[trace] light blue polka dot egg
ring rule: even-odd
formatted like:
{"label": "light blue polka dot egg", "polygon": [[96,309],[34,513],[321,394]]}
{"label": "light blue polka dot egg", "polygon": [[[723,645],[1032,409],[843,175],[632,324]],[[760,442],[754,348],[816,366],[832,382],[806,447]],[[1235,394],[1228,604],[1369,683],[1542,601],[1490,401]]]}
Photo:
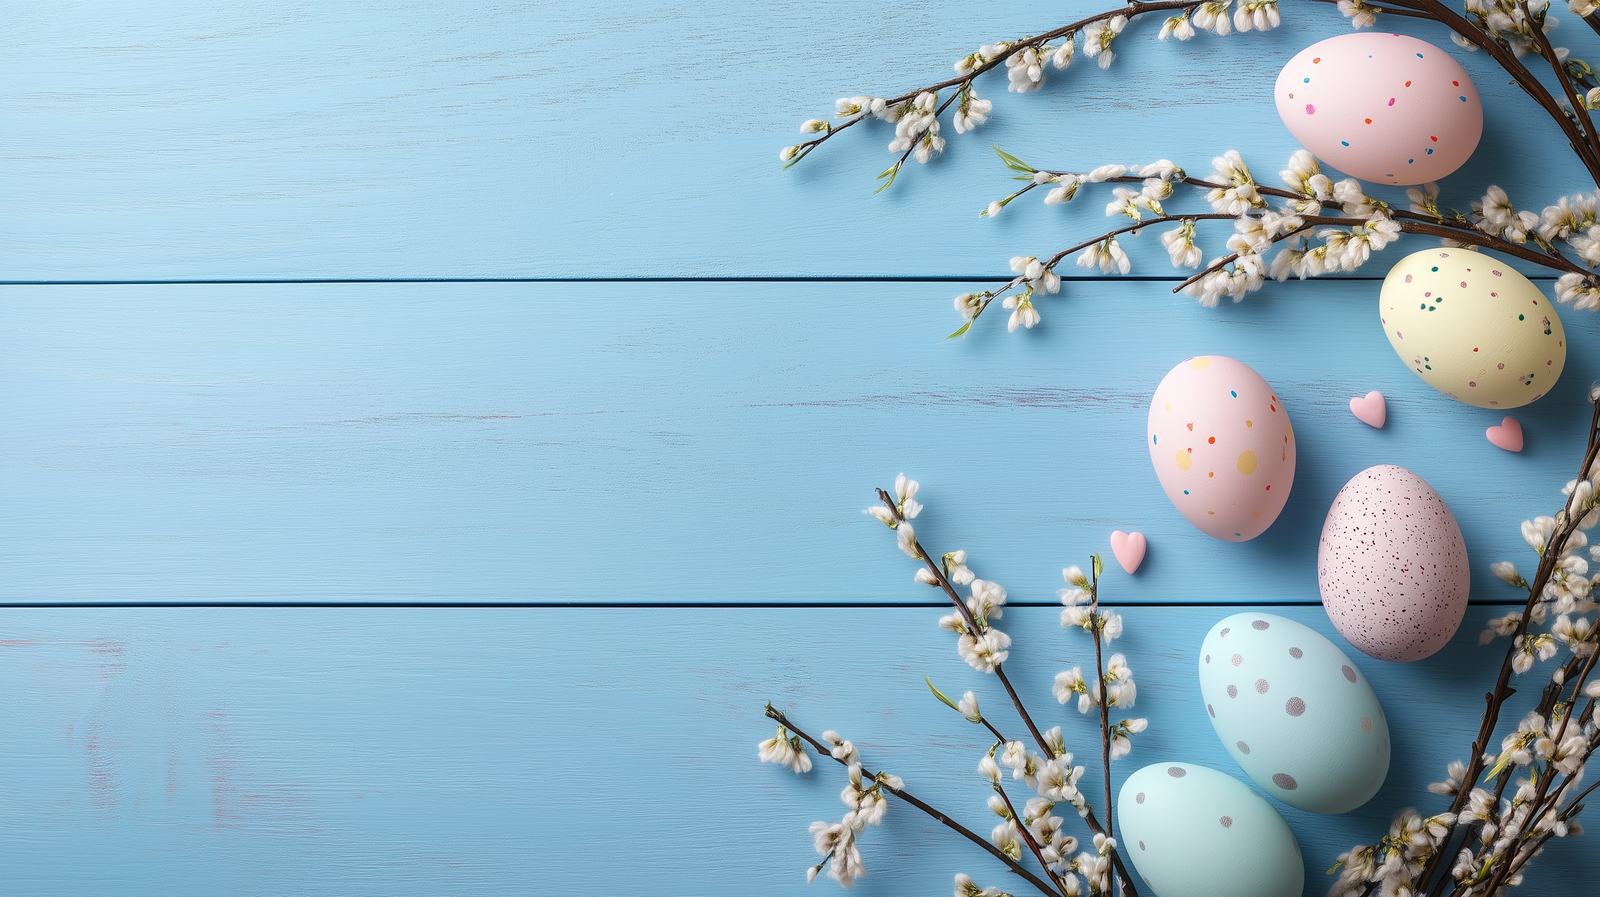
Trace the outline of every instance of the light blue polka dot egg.
{"label": "light blue polka dot egg", "polygon": [[1304,863],[1291,830],[1271,804],[1240,781],[1213,769],[1188,763],[1168,762],[1149,765],[1131,775],[1122,786],[1116,808],[1118,841],[1123,857],[1128,858],[1155,897],[1300,897],[1304,887]]}
{"label": "light blue polka dot egg", "polygon": [[1377,793],[1386,778],[1390,760],[1390,739],[1385,717],[1376,695],[1356,665],[1332,642],[1301,623],[1271,614],[1241,612],[1217,622],[1203,641],[1198,665],[1201,694],[1216,733],[1240,767],[1265,792],[1291,806],[1317,813],[1343,813],[1361,806]]}

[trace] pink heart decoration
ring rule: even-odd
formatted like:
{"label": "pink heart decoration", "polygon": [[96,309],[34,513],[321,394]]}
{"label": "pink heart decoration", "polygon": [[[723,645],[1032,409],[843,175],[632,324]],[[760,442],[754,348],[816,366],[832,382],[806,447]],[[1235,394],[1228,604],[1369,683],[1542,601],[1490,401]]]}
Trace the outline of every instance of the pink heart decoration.
{"label": "pink heart decoration", "polygon": [[1509,416],[1504,418],[1501,424],[1487,428],[1486,435],[1489,442],[1497,447],[1512,452],[1520,452],[1524,445],[1523,433],[1519,423],[1515,418]]}
{"label": "pink heart decoration", "polygon": [[1379,391],[1371,391],[1364,397],[1352,398],[1349,403],[1350,410],[1357,419],[1375,428],[1382,428],[1386,420],[1386,402],[1384,396]]}
{"label": "pink heart decoration", "polygon": [[1133,574],[1141,564],[1146,552],[1147,544],[1145,536],[1140,532],[1128,533],[1119,530],[1113,532],[1110,538],[1110,543],[1114,554],[1119,563],[1127,573]]}

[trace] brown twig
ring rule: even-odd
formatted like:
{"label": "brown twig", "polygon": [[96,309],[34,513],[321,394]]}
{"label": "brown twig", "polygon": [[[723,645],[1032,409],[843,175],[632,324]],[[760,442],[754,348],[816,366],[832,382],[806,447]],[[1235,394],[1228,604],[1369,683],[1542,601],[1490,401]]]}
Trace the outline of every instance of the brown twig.
{"label": "brown twig", "polygon": [[[915,538],[913,544],[918,556],[935,578],[937,584],[956,607],[969,629],[976,635],[980,635],[988,628],[980,625],[966,604],[955,591],[941,566]],[[1005,673],[1002,664],[996,664],[994,674],[1004,687],[1015,709],[1042,752],[1050,754],[1051,748],[1029,713]],[[1122,879],[1125,893],[1132,897],[1138,897],[1137,890],[1126,870],[1118,850],[1113,849],[1110,854],[1113,865]],[[880,488],[876,490],[880,499],[899,522],[906,522],[890,493]],[[1090,806],[1083,815],[1086,826],[1095,834],[1106,833]]]}
{"label": "brown twig", "polygon": [[1109,704],[1109,694],[1102,657],[1101,623],[1098,613],[1098,584],[1099,560],[1096,556],[1091,562],[1090,618],[1095,651],[1097,680],[1100,694],[1100,723],[1102,739],[1102,755],[1107,837],[1114,837],[1114,815],[1111,791]]}
{"label": "brown twig", "polygon": [[1583,133],[1588,139],[1588,145],[1596,159],[1600,159],[1600,135],[1596,134],[1583,96],[1579,95],[1573,86],[1563,64],[1542,28],[1544,17],[1542,13],[1536,21],[1527,0],[1521,0],[1520,5],[1535,42],[1539,46],[1541,55],[1550,63],[1563,90],[1579,120]]}
{"label": "brown twig", "polygon": [[1582,161],[1596,185],[1600,187],[1600,155],[1590,151],[1588,144],[1551,95],[1527,68],[1507,49],[1479,28],[1438,0],[1392,0],[1396,5],[1422,11],[1482,49],[1498,63],[1538,105],[1544,109],[1563,131],[1577,156]]}
{"label": "brown twig", "polygon": [[[912,795],[907,790],[894,788],[885,783],[880,783],[881,787],[930,816],[983,849],[1001,861],[1015,874],[1026,880],[1043,893],[1055,897],[1057,893],[1049,884],[985,839],[955,821],[942,812]],[[784,714],[769,703],[765,709],[765,715],[810,743],[823,756],[832,757],[830,748],[793,724]],[[833,758],[842,765],[849,765],[843,759]],[[863,768],[862,775],[876,779]]]}
{"label": "brown twig", "polygon": [[1016,825],[1020,835],[1046,873],[1057,886],[1061,894],[1065,895],[1066,889],[1064,884],[1055,873],[1051,870],[1033,836],[1016,810],[1004,788],[998,784],[993,784],[993,789],[1003,800],[1012,819]]}
{"label": "brown twig", "polygon": [[[1130,20],[1154,12],[1182,9],[1194,6],[1198,0],[1159,0],[1159,2],[1131,2],[1126,6],[1103,12],[1031,37],[1024,38],[1012,44],[1006,52],[956,77],[885,99],[889,106],[901,104],[926,92],[935,92],[964,83],[971,83],[976,77],[1001,65],[1013,54],[1029,48],[1037,49],[1054,39],[1075,34],[1091,24],[1123,15]],[[872,116],[864,114],[844,124],[831,128],[820,137],[800,144],[792,163],[798,161],[818,146],[849,127]]]}
{"label": "brown twig", "polygon": [[[1498,722],[1500,710],[1504,703],[1515,691],[1509,687],[1514,654],[1517,650],[1517,640],[1526,635],[1533,610],[1540,600],[1568,539],[1585,515],[1569,511],[1563,525],[1554,532],[1542,555],[1538,570],[1530,585],[1528,597],[1506,653],[1493,690],[1486,694],[1486,709],[1481,721],[1479,734],[1473,743],[1471,756],[1455,799],[1452,803],[1449,812],[1458,816],[1466,804],[1483,770],[1483,758]],[[1583,463],[1576,476],[1580,479],[1587,477],[1600,451],[1600,403],[1595,403]],[[1439,865],[1442,855],[1437,853],[1429,861],[1418,881],[1425,885]],[[1442,842],[1447,843],[1459,824],[1459,819],[1448,825]]]}

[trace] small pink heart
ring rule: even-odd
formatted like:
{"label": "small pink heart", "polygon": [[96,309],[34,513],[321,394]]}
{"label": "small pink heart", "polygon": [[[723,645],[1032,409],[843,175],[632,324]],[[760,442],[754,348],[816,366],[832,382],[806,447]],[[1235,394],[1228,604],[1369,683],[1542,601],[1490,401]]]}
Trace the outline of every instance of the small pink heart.
{"label": "small pink heart", "polygon": [[1497,447],[1512,452],[1520,452],[1524,445],[1523,433],[1519,423],[1515,418],[1509,416],[1504,418],[1500,425],[1487,428],[1486,435],[1489,442]]}
{"label": "small pink heart", "polygon": [[1119,530],[1113,532],[1110,538],[1110,543],[1114,554],[1119,563],[1127,573],[1133,574],[1141,564],[1146,552],[1147,544],[1145,536],[1140,532],[1128,533]]}
{"label": "small pink heart", "polygon": [[1386,402],[1384,396],[1379,391],[1371,391],[1364,397],[1352,398],[1349,403],[1350,410],[1357,419],[1375,428],[1382,428],[1386,420]]}

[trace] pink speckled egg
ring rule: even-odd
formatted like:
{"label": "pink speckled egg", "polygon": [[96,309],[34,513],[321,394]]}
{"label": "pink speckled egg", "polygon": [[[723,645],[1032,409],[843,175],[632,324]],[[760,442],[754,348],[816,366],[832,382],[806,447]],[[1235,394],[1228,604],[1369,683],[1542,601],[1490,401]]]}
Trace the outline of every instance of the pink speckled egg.
{"label": "pink speckled egg", "polygon": [[1400,185],[1413,185],[1438,180],[1457,170],[1474,152],[1484,128],[1481,100],[1465,70],[1449,54],[1427,42],[1400,34],[1357,32],[1319,41],[1292,58],[1276,79],[1275,98],[1279,115],[1295,138],[1322,162],[1363,180]]}
{"label": "pink speckled egg", "polygon": [[1318,557],[1318,579],[1324,606],[1336,629],[1356,648],[1377,659],[1396,662],[1416,661],[1432,655],[1451,639],[1463,619],[1469,595],[1470,570],[1462,533],[1449,508],[1427,482],[1413,472],[1394,465],[1378,465],[1358,473],[1339,492],[1332,503],[1322,531]]}
{"label": "pink speckled egg", "polygon": [[1290,419],[1271,387],[1253,368],[1224,356],[1199,356],[1182,361],[1165,376],[1153,396],[1148,421],[1148,443],[1157,478],[1178,511],[1204,533],[1219,539],[1238,542],[1254,538],[1269,528],[1283,508],[1294,478],[1296,450]]}

